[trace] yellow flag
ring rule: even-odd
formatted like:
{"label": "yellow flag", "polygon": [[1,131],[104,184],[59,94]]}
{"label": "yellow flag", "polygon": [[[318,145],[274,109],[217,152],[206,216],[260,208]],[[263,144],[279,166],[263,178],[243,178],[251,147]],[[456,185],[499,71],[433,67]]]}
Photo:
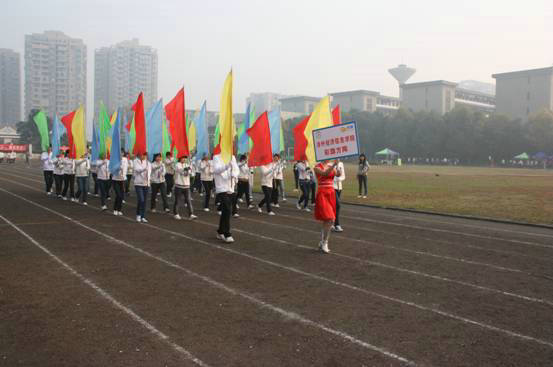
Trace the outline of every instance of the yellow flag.
{"label": "yellow flag", "polygon": [[196,149],[196,125],[194,120],[193,119],[190,123],[189,129],[188,132],[188,143],[189,151],[191,152]]}
{"label": "yellow flag", "polygon": [[[112,138],[112,134],[108,134],[108,136],[106,136],[106,143],[105,141],[106,146],[106,150],[108,153],[111,152]],[[117,118],[117,110],[115,110],[111,117],[110,122],[110,126],[111,124],[112,128]]]}
{"label": "yellow flag", "polygon": [[329,96],[326,96],[316,105],[306,126],[304,131],[304,135],[307,140],[306,154],[308,161],[314,164],[316,163],[312,131],[316,129],[332,126],[333,122],[332,116],[330,108],[330,100]]}
{"label": "yellow flag", "polygon": [[233,145],[235,132],[233,126],[232,94],[233,75],[231,69],[225,81],[222,93],[220,108],[219,123],[221,139],[220,138],[221,157],[224,163],[229,163],[233,153]]}
{"label": "yellow flag", "polygon": [[80,158],[87,152],[86,137],[86,123],[84,107],[81,105],[76,111],[72,123],[72,131],[73,139],[75,147],[75,157]]}

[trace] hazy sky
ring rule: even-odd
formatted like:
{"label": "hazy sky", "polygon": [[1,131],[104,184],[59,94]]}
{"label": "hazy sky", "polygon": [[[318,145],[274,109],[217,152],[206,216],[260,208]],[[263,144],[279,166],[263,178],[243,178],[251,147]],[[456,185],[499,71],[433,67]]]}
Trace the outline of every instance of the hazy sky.
{"label": "hazy sky", "polygon": [[418,1],[318,0],[235,1],[229,0],[131,0],[2,0],[0,15],[0,48],[10,48],[20,52],[23,59],[24,35],[45,30],[60,30],[70,36],[83,39],[88,48],[88,110],[93,111],[93,89],[94,49],[133,38],[158,50],[159,66],[159,95],[166,103],[184,83],[187,96],[187,108],[198,108],[206,98],[209,110],[217,110],[223,81],[231,66],[235,69],[234,104],[236,112],[244,112],[246,98],[250,92],[271,92],[320,96],[333,92],[357,89],[367,89],[398,96],[397,84],[386,70],[402,62],[418,69],[411,82],[442,79],[453,81],[468,79],[492,82],[491,73],[549,66],[553,64],[553,3],[549,0],[474,0],[452,1],[422,0]]}

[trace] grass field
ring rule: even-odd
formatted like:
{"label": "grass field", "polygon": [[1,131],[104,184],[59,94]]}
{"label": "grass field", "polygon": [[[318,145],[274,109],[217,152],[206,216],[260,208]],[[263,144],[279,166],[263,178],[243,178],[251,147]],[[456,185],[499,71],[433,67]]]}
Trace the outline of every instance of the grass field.
{"label": "grass field", "polygon": [[[553,224],[553,171],[549,170],[502,168],[431,166],[372,166],[368,178],[369,195],[367,199],[357,199],[358,186],[355,165],[346,165],[346,181],[344,186],[343,201],[402,208],[512,220],[532,223]],[[294,185],[292,172],[289,168],[286,173],[286,192],[292,196]]]}

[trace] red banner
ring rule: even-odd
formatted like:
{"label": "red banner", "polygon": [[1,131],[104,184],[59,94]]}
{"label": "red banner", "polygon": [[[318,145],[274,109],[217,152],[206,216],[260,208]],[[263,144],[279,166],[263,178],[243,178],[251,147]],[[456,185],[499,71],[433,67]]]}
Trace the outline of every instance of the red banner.
{"label": "red banner", "polygon": [[27,152],[28,148],[28,144],[0,144],[0,151],[5,152],[11,152],[13,151],[19,153],[23,153]]}

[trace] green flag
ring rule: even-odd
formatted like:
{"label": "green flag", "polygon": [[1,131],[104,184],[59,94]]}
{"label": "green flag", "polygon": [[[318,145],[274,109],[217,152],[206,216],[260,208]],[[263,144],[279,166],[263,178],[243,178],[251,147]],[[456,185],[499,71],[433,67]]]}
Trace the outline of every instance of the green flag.
{"label": "green flag", "polygon": [[[254,124],[256,122],[255,119],[256,116],[255,111],[255,106],[251,106],[253,107],[250,110],[249,127],[247,128],[251,128]],[[251,138],[249,138],[249,148],[250,152],[253,147],[253,142]]]}
{"label": "green flag", "polygon": [[133,113],[133,116],[130,131],[129,135],[130,141],[130,150],[128,151],[132,152],[136,141],[135,119],[134,115]]}
{"label": "green flag", "polygon": [[283,132],[283,128],[281,123],[280,134],[280,152],[284,152],[285,150],[284,137]]}
{"label": "green flag", "polygon": [[41,147],[42,151],[47,151],[50,144],[49,143],[49,134],[48,127],[47,118],[43,111],[39,111],[33,118],[34,121],[38,129],[41,139]]}
{"label": "green flag", "polygon": [[99,132],[99,153],[104,155],[105,158],[107,152],[107,148],[106,141],[109,137],[109,132],[111,128],[110,120],[106,109],[102,101],[100,103],[98,120]]}
{"label": "green flag", "polygon": [[214,134],[214,142],[213,146],[216,147],[219,143],[220,138],[220,134],[219,123],[217,123]]}

